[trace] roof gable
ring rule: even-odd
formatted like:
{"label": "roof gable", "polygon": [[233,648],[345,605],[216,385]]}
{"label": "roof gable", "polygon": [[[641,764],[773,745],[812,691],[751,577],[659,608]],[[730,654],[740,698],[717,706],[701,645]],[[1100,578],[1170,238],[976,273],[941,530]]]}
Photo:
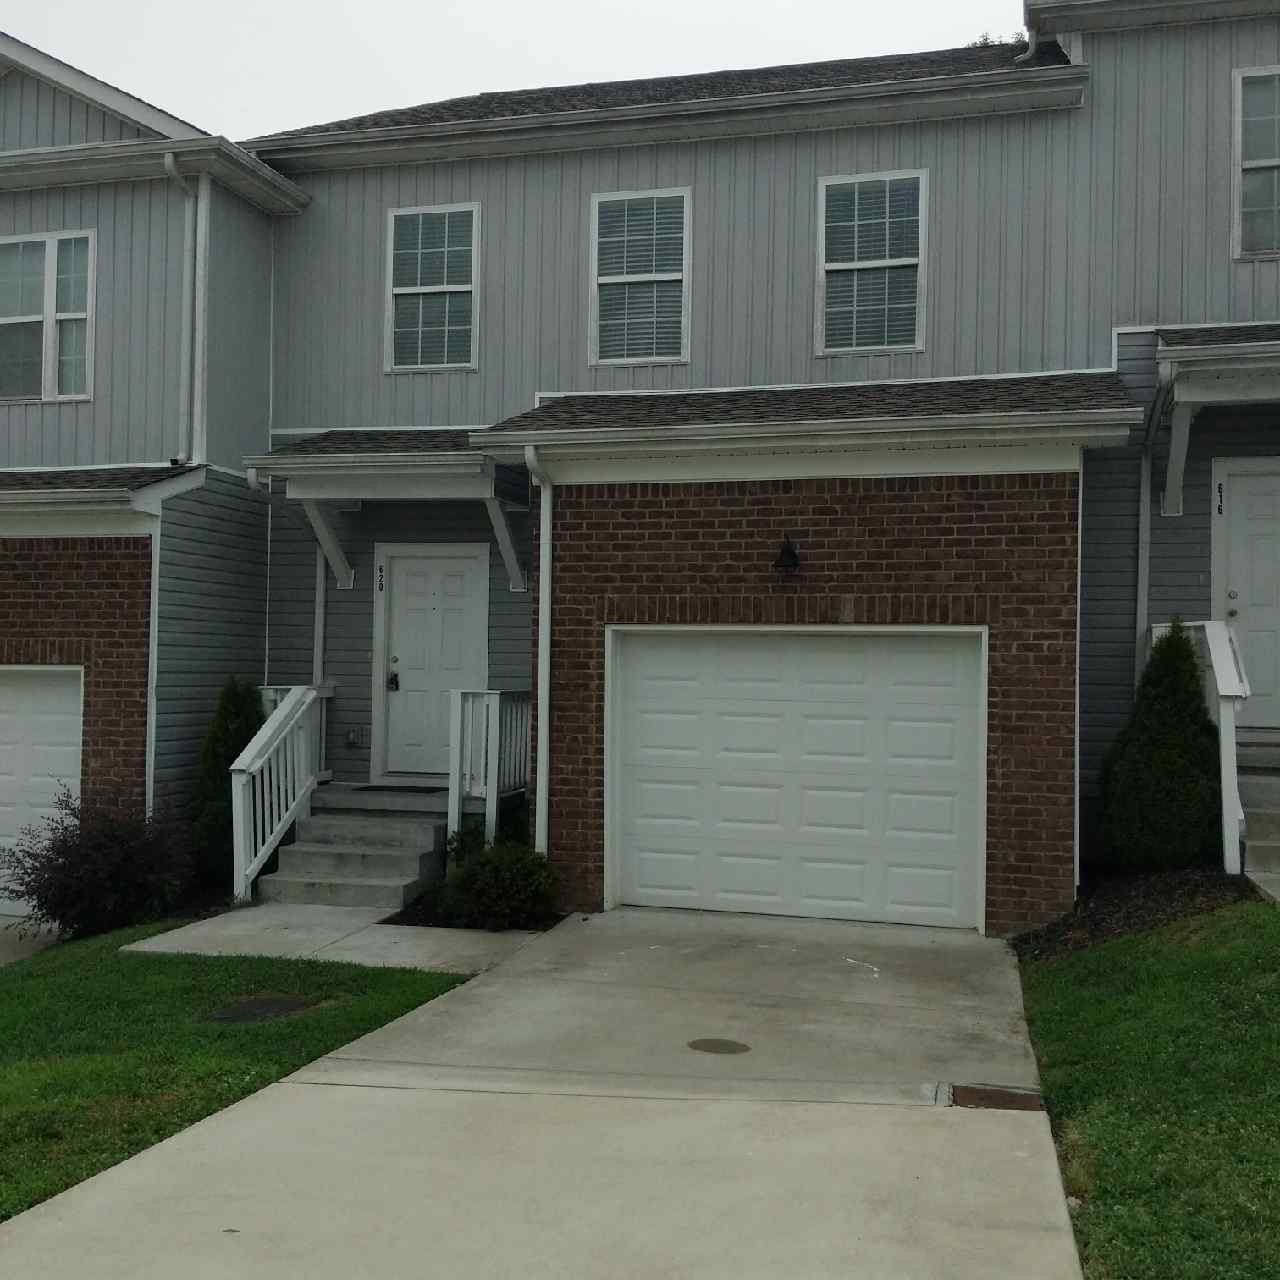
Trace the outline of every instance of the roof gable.
{"label": "roof gable", "polygon": [[[0,33],[0,149],[8,150],[143,138],[187,139],[206,136],[203,130],[7,34]],[[18,142],[9,141],[11,132],[17,135]]]}

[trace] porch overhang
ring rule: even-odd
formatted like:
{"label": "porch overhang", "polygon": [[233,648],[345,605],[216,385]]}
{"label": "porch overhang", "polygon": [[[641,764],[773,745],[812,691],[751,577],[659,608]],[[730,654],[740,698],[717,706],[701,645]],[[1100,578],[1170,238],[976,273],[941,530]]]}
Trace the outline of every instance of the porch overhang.
{"label": "porch overhang", "polygon": [[276,478],[283,482],[285,498],[300,501],[340,590],[351,589],[355,577],[328,515],[334,504],[370,501],[470,501],[484,503],[513,592],[527,590],[526,576],[518,560],[506,513],[512,502],[499,496],[495,486],[496,463],[477,449],[330,451],[319,449],[311,453],[295,444],[288,450],[244,459],[250,486],[270,485]]}
{"label": "porch overhang", "polygon": [[531,445],[559,483],[621,478],[630,466],[638,479],[680,478],[704,472],[728,479],[772,468],[780,475],[906,473],[923,465],[927,470],[1076,469],[1081,448],[1124,444],[1144,413],[1110,374],[947,380],[839,386],[754,388],[720,391],[544,397],[536,408],[485,432],[484,451],[497,460],[518,460]]}
{"label": "porch overhang", "polygon": [[1169,518],[1183,515],[1183,485],[1187,455],[1195,419],[1202,409],[1219,406],[1280,403],[1280,327],[1269,325],[1242,325],[1197,329],[1173,329],[1160,332],[1157,348],[1158,390],[1147,416],[1144,447],[1149,450],[1166,418],[1169,422],[1169,451],[1160,513]]}

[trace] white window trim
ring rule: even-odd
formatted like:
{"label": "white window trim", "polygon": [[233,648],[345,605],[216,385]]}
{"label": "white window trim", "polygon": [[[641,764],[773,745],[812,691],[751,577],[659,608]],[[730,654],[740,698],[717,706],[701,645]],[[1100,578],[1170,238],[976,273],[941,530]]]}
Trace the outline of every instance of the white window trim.
{"label": "white window trim", "polygon": [[[0,397],[0,404],[49,403],[69,403],[90,401],[93,397],[94,343],[96,304],[96,230],[87,228],[57,232],[28,233],[0,236],[0,244],[44,242],[45,250],[42,313],[38,316],[6,317],[4,323],[42,322],[42,385],[40,396]],[[65,239],[88,239],[86,308],[84,312],[56,312],[57,243]],[[86,322],[85,357],[86,363],[85,392],[64,395],[57,393],[58,318],[69,319],[84,318]]]}
{"label": "white window trim", "polygon": [[[643,366],[688,364],[690,359],[691,263],[692,187],[682,187],[599,193],[591,195],[589,237],[590,254],[588,279],[589,291],[588,364],[593,367]],[[678,356],[665,356],[607,359],[599,356],[599,287],[602,282],[598,275],[598,209],[601,202],[642,198],[661,198],[681,196],[684,202],[682,271],[653,273],[633,276],[610,276],[602,283],[619,284],[680,279],[682,284],[681,351]]]}
{"label": "white window trim", "polygon": [[[384,374],[443,373],[477,371],[479,366],[480,324],[481,212],[480,202],[461,202],[448,204],[394,208],[387,211],[385,260],[386,272],[384,331]],[[472,211],[472,261],[471,282],[468,287],[446,285],[426,287],[402,288],[400,292],[417,294],[437,292],[441,293],[470,292],[472,300],[472,325],[471,358],[469,362],[425,365],[396,365],[393,358],[394,302],[397,290],[393,283],[394,243],[394,221],[397,216],[428,213],[439,214],[467,210]]]}
{"label": "white window trim", "polygon": [[[819,358],[918,353],[925,350],[928,246],[928,171],[920,169],[826,176],[819,178],[816,211],[816,274],[814,328],[814,354]],[[878,260],[840,265],[834,269],[853,270],[906,265],[917,265],[916,338],[914,344],[870,346],[830,347],[826,343],[825,320],[825,302],[827,278],[825,216],[827,190],[828,186],[871,181],[884,181],[916,177],[920,184],[918,255],[914,258]]]}
{"label": "white window trim", "polygon": [[[1246,165],[1243,156],[1243,85],[1246,78],[1280,76],[1280,65],[1235,68],[1232,73],[1233,81],[1233,118],[1232,221],[1232,256],[1235,260],[1254,261],[1280,258],[1280,248],[1260,251],[1245,251],[1243,247],[1242,204],[1243,175]],[[1263,162],[1250,162],[1250,167],[1271,168],[1278,166]]]}

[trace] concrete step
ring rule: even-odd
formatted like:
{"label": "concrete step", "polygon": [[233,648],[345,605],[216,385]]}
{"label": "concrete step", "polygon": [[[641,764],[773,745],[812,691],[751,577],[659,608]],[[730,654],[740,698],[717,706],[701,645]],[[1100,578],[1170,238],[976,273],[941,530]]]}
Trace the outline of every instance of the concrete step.
{"label": "concrete step", "polygon": [[446,824],[428,816],[387,815],[363,812],[317,812],[313,810],[313,815],[297,823],[299,841],[306,844],[338,845],[348,848],[389,848],[421,852],[444,846]]}
{"label": "concrete step", "polygon": [[371,879],[402,878],[408,880],[436,879],[443,876],[444,848],[432,851],[403,850],[399,848],[371,848],[361,845],[312,844],[297,842],[279,849],[279,870],[286,874],[307,876],[312,878]]}
{"label": "concrete step", "polygon": [[1280,840],[1280,810],[1245,806],[1245,834],[1247,839],[1257,841]]}
{"label": "concrete step", "polygon": [[1263,771],[1259,772],[1241,771],[1238,776],[1241,800],[1246,810],[1255,809],[1280,810],[1280,774]]}
{"label": "concrete step", "polygon": [[1244,854],[1245,865],[1249,871],[1272,873],[1280,871],[1280,839],[1255,839],[1246,835]]}
{"label": "concrete step", "polygon": [[394,912],[416,897],[427,887],[426,883],[398,878],[318,878],[279,872],[257,879],[258,895],[261,900],[282,903],[379,908]]}
{"label": "concrete step", "polygon": [[318,788],[312,795],[312,812],[357,812],[441,815],[447,814],[447,788],[435,789],[369,789],[329,784]]}

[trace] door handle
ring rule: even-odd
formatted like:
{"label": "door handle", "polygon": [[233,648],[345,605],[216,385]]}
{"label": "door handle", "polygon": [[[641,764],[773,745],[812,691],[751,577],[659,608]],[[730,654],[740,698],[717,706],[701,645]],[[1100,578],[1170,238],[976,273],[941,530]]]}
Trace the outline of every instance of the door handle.
{"label": "door handle", "polygon": [[1238,609],[1231,608],[1226,611],[1228,618],[1233,618],[1237,617],[1239,612]]}
{"label": "door handle", "polygon": [[399,691],[400,685],[399,672],[393,672],[388,675],[386,679],[386,689],[389,691]]}

